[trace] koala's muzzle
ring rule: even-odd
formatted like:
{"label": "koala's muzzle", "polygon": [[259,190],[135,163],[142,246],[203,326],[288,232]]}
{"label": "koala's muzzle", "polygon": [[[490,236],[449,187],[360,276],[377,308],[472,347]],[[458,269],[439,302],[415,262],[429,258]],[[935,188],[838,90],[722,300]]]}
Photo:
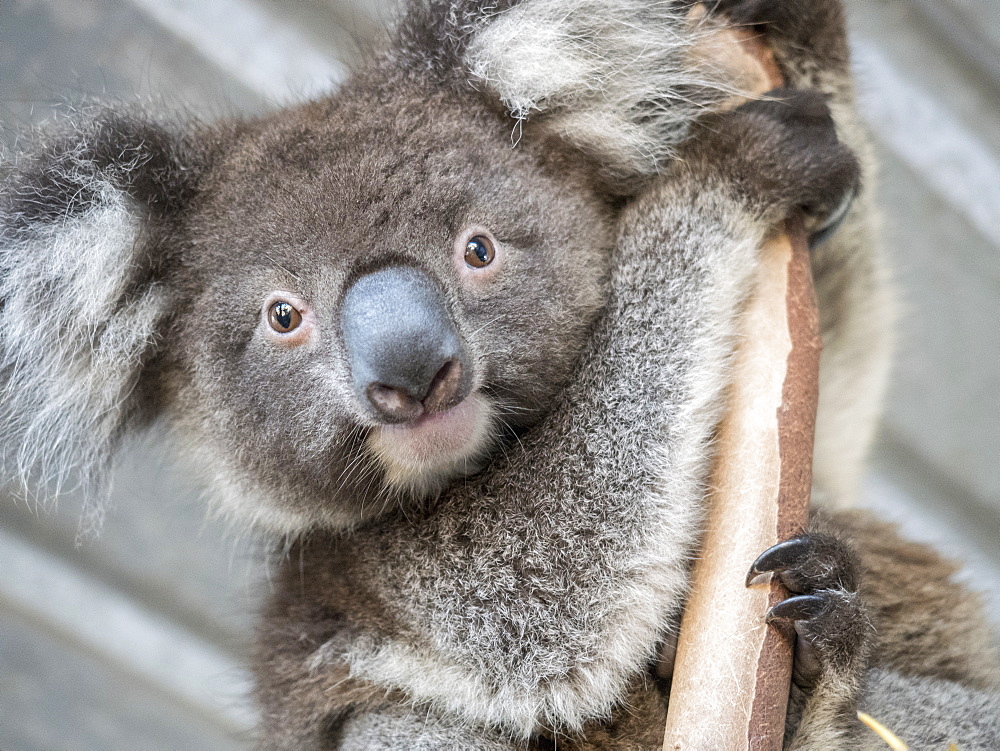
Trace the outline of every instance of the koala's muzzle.
{"label": "koala's muzzle", "polygon": [[460,403],[468,394],[471,386],[472,372],[466,350],[449,314],[442,293],[425,273],[409,267],[394,267],[363,276],[351,286],[344,297],[341,326],[356,393],[363,403],[370,405],[381,420],[390,423],[411,422],[426,413],[444,411]]}

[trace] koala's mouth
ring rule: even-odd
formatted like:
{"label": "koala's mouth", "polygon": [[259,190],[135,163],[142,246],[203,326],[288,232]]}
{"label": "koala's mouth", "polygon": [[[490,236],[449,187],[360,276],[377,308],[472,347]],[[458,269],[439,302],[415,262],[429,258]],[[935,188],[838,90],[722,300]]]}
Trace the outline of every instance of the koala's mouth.
{"label": "koala's mouth", "polygon": [[387,486],[419,495],[437,492],[452,478],[470,474],[479,468],[479,461],[493,441],[493,421],[494,409],[490,400],[480,392],[475,391],[457,405],[445,411],[424,414],[410,422],[393,425],[382,425],[373,429],[367,441],[368,447],[384,467]]}

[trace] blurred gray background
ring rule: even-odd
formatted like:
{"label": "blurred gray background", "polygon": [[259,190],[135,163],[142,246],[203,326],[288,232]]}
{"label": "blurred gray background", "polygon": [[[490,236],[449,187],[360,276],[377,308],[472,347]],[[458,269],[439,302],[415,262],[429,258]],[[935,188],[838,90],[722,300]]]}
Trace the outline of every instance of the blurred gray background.
{"label": "blurred gray background", "polygon": [[[967,563],[963,575],[984,591],[1000,623],[1000,179],[1000,4],[993,0],[848,0],[864,111],[876,135],[884,167],[881,183],[886,235],[903,302],[898,357],[864,502],[902,523],[910,535],[931,541]],[[64,496],[57,510],[39,511],[10,493],[0,503],[0,747],[5,751],[44,749],[247,749],[253,714],[246,697],[247,678],[242,668],[257,600],[266,587],[261,553],[249,542],[232,539],[222,524],[207,520],[195,486],[154,436],[131,450],[117,475],[113,504],[99,539],[75,546],[81,502]],[[357,56],[357,44],[375,35],[387,16],[381,0],[0,0],[0,146],[14,145],[18,131],[88,97],[147,101],[209,119],[262,112],[331,87]]]}

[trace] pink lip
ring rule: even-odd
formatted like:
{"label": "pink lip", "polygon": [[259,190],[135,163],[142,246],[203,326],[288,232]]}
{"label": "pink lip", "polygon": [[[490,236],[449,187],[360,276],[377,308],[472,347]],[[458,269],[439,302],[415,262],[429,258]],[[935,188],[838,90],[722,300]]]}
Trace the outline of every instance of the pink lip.
{"label": "pink lip", "polygon": [[455,412],[462,409],[466,402],[464,401],[447,410],[439,412],[431,412],[425,413],[416,419],[410,422],[395,426],[395,427],[407,430],[421,429],[425,426],[432,425],[437,422],[452,420]]}
{"label": "pink lip", "polygon": [[451,409],[441,412],[424,414],[412,422],[398,425],[383,426],[380,430],[385,446],[397,459],[407,463],[431,462],[464,454],[469,451],[471,444],[478,442],[478,436],[483,418],[483,404],[479,398],[473,395]]}

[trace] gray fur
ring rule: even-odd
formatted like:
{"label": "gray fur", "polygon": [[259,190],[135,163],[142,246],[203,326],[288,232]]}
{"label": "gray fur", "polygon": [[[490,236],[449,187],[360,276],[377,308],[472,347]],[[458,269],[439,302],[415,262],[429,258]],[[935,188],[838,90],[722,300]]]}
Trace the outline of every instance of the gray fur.
{"label": "gray fur", "polygon": [[336,732],[330,743],[343,751],[368,751],[374,748],[403,748],[413,751],[435,751],[439,749],[451,749],[455,751],[508,751],[524,746],[513,742],[501,735],[485,733],[480,730],[443,717],[410,709],[400,705],[387,705],[379,710],[351,717]]}
{"label": "gray fur", "polygon": [[[306,549],[308,588],[324,607],[346,610],[360,632],[347,648],[327,650],[329,657],[347,660],[357,678],[401,689],[409,696],[477,724],[498,725],[522,738],[547,725],[579,729],[587,719],[608,714],[630,678],[644,665],[673,613],[662,605],[682,602],[691,547],[700,515],[700,483],[732,338],[734,320],[762,231],[744,212],[728,208],[728,198],[705,185],[698,193],[709,214],[715,206],[722,225],[687,221],[694,195],[674,195],[666,185],[658,197],[663,214],[629,212],[633,222],[646,215],[618,247],[609,306],[570,387],[544,422],[494,462],[487,474],[455,488],[424,517],[381,521],[330,547],[324,541]],[[366,578],[379,588],[365,592],[312,592],[313,566],[351,579]],[[663,294],[659,308],[637,308],[633,302],[638,291]],[[406,625],[403,632],[387,633],[368,617],[374,606],[379,618]],[[666,228],[674,229],[675,244],[662,246]],[[299,614],[278,603],[274,617]],[[426,581],[435,581],[433,598],[423,587]],[[551,451],[563,459],[554,467]]]}
{"label": "gray fur", "polygon": [[[619,696],[629,678],[652,656],[650,651],[672,613],[661,606],[683,598],[690,547],[700,516],[700,485],[732,337],[732,322],[742,298],[759,234],[736,211],[731,224],[719,227],[680,223],[667,209],[657,225],[637,228],[618,248],[609,305],[587,355],[551,414],[484,477],[451,493],[418,526],[386,524],[351,537],[358,550],[380,550],[386,555],[366,556],[365,564],[394,596],[383,604],[418,633],[434,634],[432,653],[419,641],[375,639],[348,657],[358,676],[393,685],[479,724],[497,724],[524,736],[548,724],[579,728],[586,718],[608,713],[607,698]],[[633,306],[636,291],[675,290],[676,297],[654,311]],[[676,222],[685,243],[663,247],[660,234]],[[482,620],[477,627],[465,603],[469,597],[483,598]],[[418,594],[425,576],[440,582],[433,600]],[[691,198],[671,197],[660,205],[688,213]],[[697,281],[698,298],[685,295],[679,286],[682,279]],[[708,205],[726,202],[705,187],[699,197]],[[718,248],[722,258],[705,251],[694,258],[684,250]],[[651,330],[640,324],[648,314],[660,323]],[[556,470],[552,465],[552,450],[565,457]],[[477,527],[476,537],[463,540],[463,530]],[[482,570],[481,560],[500,564]],[[660,249],[651,259],[643,249]]]}
{"label": "gray fur", "polygon": [[[273,603],[266,622],[283,634],[294,633],[295,623],[326,617],[330,638],[311,628],[308,639],[278,647],[267,630],[267,670],[281,665],[281,680],[273,683],[265,671],[261,686],[272,743],[296,748],[317,716],[335,718],[346,710],[316,667],[325,663],[333,678],[394,689],[412,709],[407,722],[433,716],[433,734],[441,733],[443,717],[463,728],[474,722],[499,727],[532,747],[531,735],[553,726],[557,735],[609,710],[589,701],[622,695],[629,671],[647,658],[657,630],[637,621],[643,611],[637,583],[654,599],[665,594],[652,566],[630,567],[644,553],[683,581],[685,555],[666,556],[658,545],[685,538],[699,514],[697,478],[723,379],[701,370],[691,380],[698,393],[685,391],[684,354],[698,351],[708,369],[725,362],[727,336],[706,336],[706,349],[697,349],[696,309],[656,310],[650,291],[688,289],[695,272],[670,286],[662,268],[641,270],[651,285],[628,288],[626,280],[643,261],[637,246],[627,253],[620,246],[611,287],[628,300],[654,306],[640,320],[657,322],[648,341],[637,324],[610,333],[617,311],[615,293],[578,372],[552,414],[484,474],[447,494],[428,515],[383,522],[340,541],[313,540],[305,549]],[[818,447],[818,492],[832,502],[850,503],[868,440],[885,369],[887,346],[860,355],[861,341],[886,341],[887,305],[880,262],[871,242],[870,182],[839,235],[816,257],[827,347],[820,429],[836,436]],[[854,114],[840,16],[834,13],[819,31],[832,39],[820,64],[801,59],[819,51],[799,39],[775,40],[794,82],[828,92],[843,136],[867,157],[866,141]],[[853,748],[851,712],[860,686],[859,660],[803,698],[794,713],[790,748]],[[711,238],[703,233],[722,219],[711,212],[711,198],[696,208],[676,194],[655,215],[680,223],[667,235],[679,244],[662,253],[665,265],[693,247],[710,256],[720,240],[737,249],[741,240],[759,238],[761,224],[744,224],[741,237]],[[669,409],[693,416],[683,435],[698,456],[685,489],[684,451],[670,445],[672,430],[652,444],[642,443],[660,421],[674,426]],[[296,683],[296,663],[310,665],[311,695],[284,702],[283,690]],[[641,394],[642,414],[628,414],[629,401],[611,391],[616,377]],[[655,510],[668,498],[674,499],[668,522],[657,529]],[[670,600],[659,600],[659,632],[670,626]],[[652,496],[624,482],[656,477]],[[620,611],[639,638],[627,646]],[[372,747],[398,748],[392,739],[371,738]],[[614,374],[620,358],[631,370],[629,377]],[[586,430],[576,439],[575,407]],[[723,332],[730,325],[722,315],[712,322]],[[601,500],[596,524],[590,494]],[[679,342],[678,350],[662,350],[664,340]],[[504,65],[496,63],[481,76],[486,80]],[[584,731],[583,748],[599,731]],[[605,353],[611,343],[627,345]],[[528,4],[514,12],[530,15]],[[664,475],[678,482],[663,486]]]}
{"label": "gray fur", "polygon": [[[1000,692],[974,689],[960,683],[907,676],[880,670],[870,672],[861,708],[895,733],[914,751],[939,751],[954,743],[962,751],[995,751],[1000,745]],[[854,749],[877,751],[884,749],[885,745],[866,729],[856,728]]]}

